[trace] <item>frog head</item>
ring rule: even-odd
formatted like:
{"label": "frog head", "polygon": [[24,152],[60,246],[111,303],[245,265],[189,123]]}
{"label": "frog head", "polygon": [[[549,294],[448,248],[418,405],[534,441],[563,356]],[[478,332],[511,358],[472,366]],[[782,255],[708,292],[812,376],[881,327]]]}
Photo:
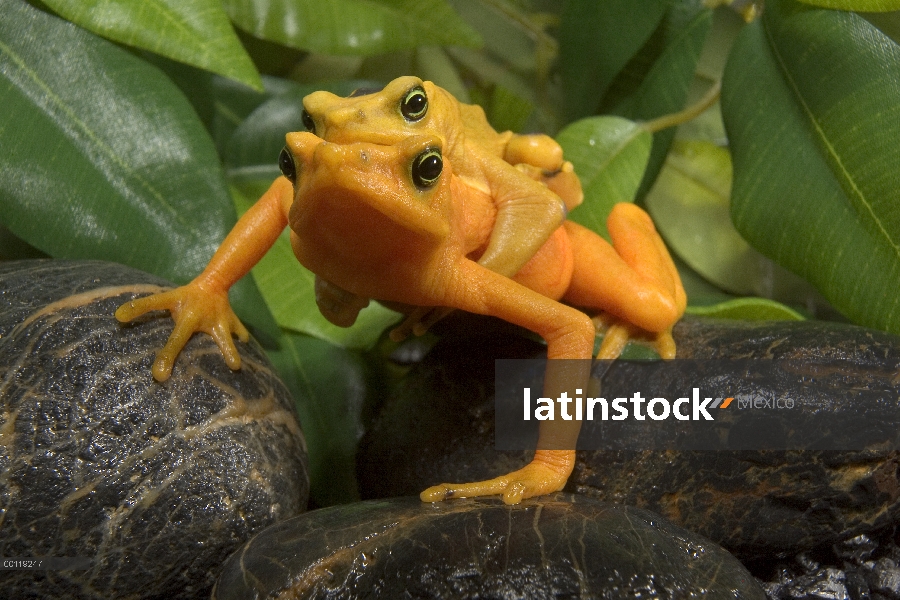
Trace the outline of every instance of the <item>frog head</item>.
{"label": "frog head", "polygon": [[427,269],[450,240],[452,206],[450,165],[443,160],[440,139],[432,135],[414,135],[390,145],[362,142],[339,144],[327,142],[310,132],[287,134],[287,145],[280,158],[283,174],[294,183],[294,200],[289,213],[292,246],[299,261],[314,273],[347,290],[363,296],[390,299],[382,292],[386,283],[396,286],[408,285],[416,273]]}
{"label": "frog head", "polygon": [[304,108],[303,121],[307,130],[328,141],[337,143],[366,142],[389,145],[411,135],[440,135],[447,153],[446,143],[454,144],[454,138],[461,133],[462,129],[458,102],[446,91],[430,82],[411,76],[403,76],[392,81],[381,90],[369,93],[364,90],[347,97],[340,97],[325,91],[314,92],[303,99]]}

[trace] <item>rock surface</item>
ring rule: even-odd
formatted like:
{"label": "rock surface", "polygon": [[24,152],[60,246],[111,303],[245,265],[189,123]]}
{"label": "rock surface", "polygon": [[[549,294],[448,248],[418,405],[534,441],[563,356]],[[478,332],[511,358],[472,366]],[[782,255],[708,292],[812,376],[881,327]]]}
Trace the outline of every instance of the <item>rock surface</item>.
{"label": "rock surface", "polygon": [[[802,549],[833,543],[863,533],[870,533],[897,521],[900,511],[900,459],[896,452],[875,446],[862,451],[580,451],[567,489],[609,501],[642,507],[660,513],[677,524],[708,537],[744,558],[793,554]],[[407,375],[362,442],[358,455],[358,474],[364,499],[413,494],[439,482],[470,481],[503,473],[522,466],[530,456],[529,452],[501,453],[493,449],[493,360],[497,357],[522,358],[540,356],[544,348],[529,340],[493,336],[484,338],[445,338]],[[900,370],[900,338],[858,327],[820,322],[791,322],[756,324],[687,319],[674,330],[681,358],[839,358],[854,366],[847,385],[887,390],[895,400],[900,394],[900,383],[891,377]],[[611,390],[628,387],[628,382],[616,382],[613,368],[603,382]],[[853,411],[852,401],[842,408]]]}
{"label": "rock surface", "polygon": [[509,507],[496,499],[457,500],[426,505],[414,497],[366,502],[317,510],[276,524],[261,532],[230,558],[212,594],[215,600],[254,598],[454,598],[689,598],[764,599],[764,592],[741,564],[721,548],[644,510],[611,505],[579,495],[556,494]]}
{"label": "rock surface", "polygon": [[889,536],[884,535],[879,539],[861,535],[832,546],[798,554],[793,559],[757,566],[768,567],[766,572],[760,573],[767,596],[772,600],[900,600],[900,569],[897,564],[900,554],[896,531]]}
{"label": "rock surface", "polygon": [[112,315],[119,304],[167,285],[164,281],[120,265],[91,261],[26,261],[0,264],[0,557],[84,557],[91,563],[87,570],[3,572],[1,596],[12,598],[206,598],[227,555],[258,531],[277,520],[299,514],[305,507],[308,485],[305,449],[290,396],[255,343],[238,344],[244,366],[240,372],[229,371],[209,336],[195,336],[177,361],[172,378],[163,384],[153,381],[149,366],[171,330],[172,321],[160,313],[123,327]]}

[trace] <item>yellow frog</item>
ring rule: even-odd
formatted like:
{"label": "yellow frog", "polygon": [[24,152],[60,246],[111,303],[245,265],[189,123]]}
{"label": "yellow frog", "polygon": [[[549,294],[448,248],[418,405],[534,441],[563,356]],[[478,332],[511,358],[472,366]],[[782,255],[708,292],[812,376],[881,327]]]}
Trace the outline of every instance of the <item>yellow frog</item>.
{"label": "yellow frog", "polygon": [[[481,107],[461,103],[443,88],[413,76],[404,76],[394,80],[379,91],[369,93],[361,90],[346,98],[322,91],[304,97],[303,121],[307,130],[333,143],[366,142],[389,145],[413,135],[432,135],[440,139],[444,155],[453,164],[456,176],[465,185],[487,194],[493,199],[498,211],[488,247],[479,260],[483,266],[506,276],[514,275],[563,221],[567,212],[580,204],[584,195],[571,163],[564,161],[562,148],[547,135],[516,135],[511,132],[497,133],[489,124]],[[335,324],[345,326],[352,324],[369,299],[356,297],[326,280],[317,277],[317,301],[324,315]],[[401,339],[410,329],[420,334],[447,311],[420,309],[411,313],[406,321],[393,332],[394,339]]]}
{"label": "yellow frog", "polygon": [[[329,143],[309,132],[289,133],[280,161],[283,174],[231,231],[202,274],[186,286],[126,303],[115,314],[123,322],[150,311],[168,309],[177,325],[154,364],[153,375],[165,381],[180,350],[196,330],[212,334],[230,367],[238,369],[240,362],[231,334],[246,340],[247,332],[232,312],[227,299],[228,289],[261,258],[288,224],[295,256],[312,272],[350,294],[411,307],[448,307],[501,318],[537,333],[546,340],[550,359],[585,359],[574,361],[552,361],[545,378],[544,396],[553,398],[586,387],[595,335],[594,323],[587,315],[566,303],[612,314],[635,327],[671,341],[669,331],[685,310],[685,295],[673,263],[647,214],[633,204],[617,204],[607,221],[613,244],[569,220],[555,227],[511,278],[485,266],[479,261],[492,245],[501,210],[491,192],[471,185],[457,174],[442,137],[429,132],[404,136],[385,144],[367,142]],[[520,470],[483,482],[438,485],[421,492],[423,502],[500,493],[507,504],[562,489],[572,471],[579,421],[542,421],[534,459]],[[601,358],[615,358],[620,350],[604,343]],[[663,343],[663,354],[674,355],[674,345]]]}

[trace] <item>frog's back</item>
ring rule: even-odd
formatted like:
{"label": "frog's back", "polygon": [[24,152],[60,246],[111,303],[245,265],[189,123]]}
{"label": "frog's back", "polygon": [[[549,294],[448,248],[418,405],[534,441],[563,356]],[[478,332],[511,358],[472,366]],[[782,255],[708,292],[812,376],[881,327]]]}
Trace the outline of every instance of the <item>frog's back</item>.
{"label": "frog's back", "polygon": [[478,105],[459,103],[460,118],[463,124],[468,146],[478,145],[494,156],[502,158],[507,144],[514,134],[509,131],[498,133],[492,128],[487,119],[484,110]]}

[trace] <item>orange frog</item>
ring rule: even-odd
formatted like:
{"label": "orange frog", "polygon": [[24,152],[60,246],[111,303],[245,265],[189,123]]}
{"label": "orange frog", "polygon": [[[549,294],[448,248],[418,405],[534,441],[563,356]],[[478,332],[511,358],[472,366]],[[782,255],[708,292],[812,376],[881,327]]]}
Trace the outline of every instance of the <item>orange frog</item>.
{"label": "orange frog", "polygon": [[[508,131],[499,134],[490,126],[481,107],[460,103],[450,93],[430,82],[411,76],[396,78],[380,91],[370,92],[359,90],[346,99],[321,90],[304,98],[303,122],[307,129],[326,141],[335,143],[366,142],[390,145],[412,135],[434,135],[440,140],[443,154],[454,166],[454,173],[462,184],[489,195],[498,209],[488,245],[478,260],[479,264],[506,276],[515,275],[563,221],[567,212],[582,203],[582,190],[571,163],[564,161],[562,148],[547,135],[516,135]],[[317,301],[324,316],[337,325],[348,326],[354,322],[360,309],[368,303],[368,298],[357,297],[318,276],[316,280]],[[392,332],[393,339],[401,339],[411,330],[419,335],[449,311],[440,309],[421,308],[411,312],[405,322]]]}
{"label": "orange frog", "polygon": [[[115,312],[120,321],[129,321],[151,310],[169,309],[177,325],[154,364],[153,375],[165,381],[181,348],[196,330],[212,334],[230,367],[238,369],[240,362],[231,334],[245,340],[248,334],[228,305],[227,290],[265,254],[287,224],[290,228],[292,247],[300,263],[325,280],[353,295],[411,307],[448,307],[501,318],[535,332],[546,340],[550,359],[586,359],[574,361],[550,361],[545,380],[544,396],[552,398],[586,388],[596,328],[589,316],[565,303],[607,313],[669,342],[660,345],[665,356],[675,355],[669,331],[685,310],[685,295],[674,266],[648,215],[633,204],[617,204],[607,220],[613,244],[569,220],[557,227],[512,278],[483,266],[477,261],[489,248],[500,211],[490,193],[467,184],[456,172],[437,134],[409,135],[394,143],[329,143],[309,132],[290,133],[280,161],[283,174],[233,228],[202,274],[186,286],[126,303]],[[580,421],[541,421],[538,448],[532,461],[521,469],[486,482],[436,485],[420,494],[424,501],[498,494],[508,503],[562,489],[573,467]],[[604,343],[599,356],[614,359],[620,350]]]}

